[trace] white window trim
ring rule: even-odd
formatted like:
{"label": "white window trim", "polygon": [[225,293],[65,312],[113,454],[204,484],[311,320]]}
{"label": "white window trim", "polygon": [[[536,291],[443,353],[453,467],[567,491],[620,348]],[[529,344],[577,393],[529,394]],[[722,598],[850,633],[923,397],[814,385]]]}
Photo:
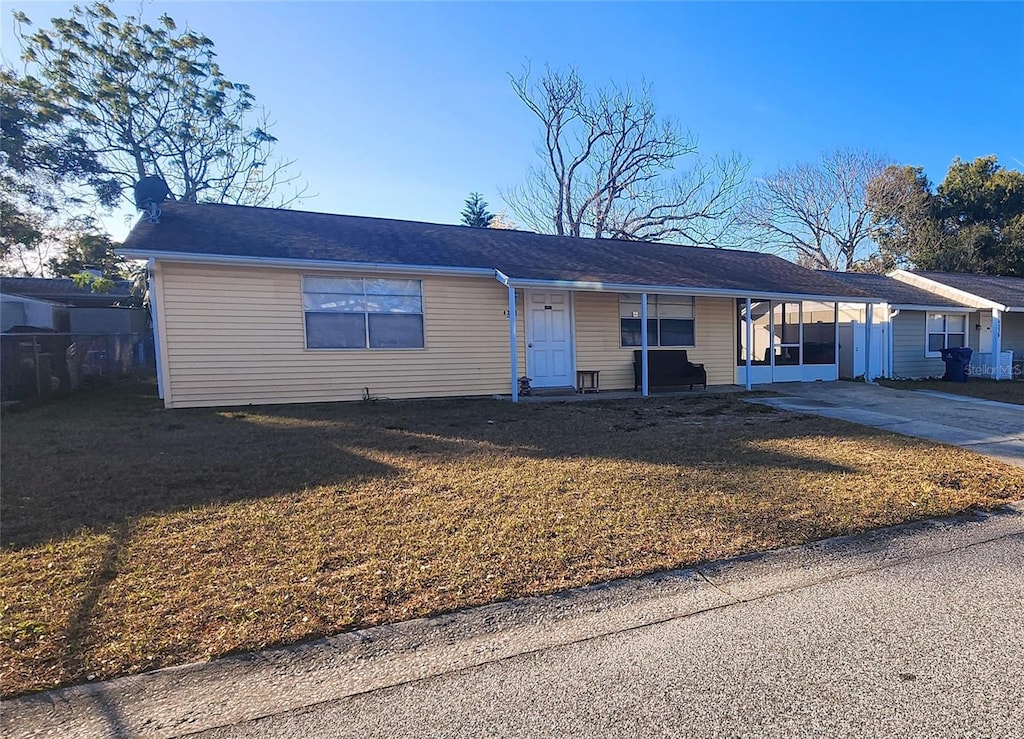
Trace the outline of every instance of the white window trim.
{"label": "white window trim", "polygon": [[[402,278],[356,274],[334,273],[328,275],[324,274],[301,274],[299,295],[302,318],[303,342],[304,351],[315,352],[419,352],[427,349],[427,336],[426,313],[423,294],[423,279],[414,277]],[[306,317],[308,313],[315,313],[319,311],[306,311],[302,297],[305,293],[305,282],[307,277],[335,277],[343,279],[403,279],[407,280],[414,279],[419,282],[420,290],[421,313],[407,313],[401,315],[417,315],[421,316],[423,328],[423,345],[416,347],[371,347],[369,339],[369,318],[364,318],[364,335],[365,345],[361,347],[309,347],[308,342]],[[365,317],[371,314],[365,311],[360,314]]]}
{"label": "white window trim", "polygon": [[[924,349],[926,358],[941,358],[942,354],[938,351],[929,351],[929,339],[930,335],[940,333],[931,331],[929,329],[928,321],[930,316],[939,315],[943,316],[943,329],[942,333],[944,337],[943,346],[948,347],[948,337],[951,333],[948,329],[948,318],[951,316],[961,316],[964,320],[964,346],[969,348],[970,344],[969,340],[970,316],[967,314],[958,312],[942,313],[934,311],[925,312],[925,324]],[[961,332],[951,332],[957,334]]]}
{"label": "white window trim", "polygon": [[[696,347],[696,299],[694,295],[654,294],[648,294],[649,310],[647,319],[656,321],[667,320],[689,320],[693,322],[693,343],[684,345],[678,344],[664,346],[660,344],[661,331],[659,326],[658,336],[659,344],[651,343],[649,338],[648,347],[671,350],[676,349],[688,349]],[[662,296],[672,299],[690,298],[693,316],[689,318],[660,317],[657,313],[658,299]],[[633,350],[639,348],[641,345],[626,345],[622,343],[622,320],[630,318],[622,315],[622,300],[624,296],[635,297],[639,298],[639,294],[627,293],[620,293],[618,298],[619,316],[619,322],[618,329],[620,341],[620,348]],[[632,316],[632,320],[639,320],[639,315]]]}

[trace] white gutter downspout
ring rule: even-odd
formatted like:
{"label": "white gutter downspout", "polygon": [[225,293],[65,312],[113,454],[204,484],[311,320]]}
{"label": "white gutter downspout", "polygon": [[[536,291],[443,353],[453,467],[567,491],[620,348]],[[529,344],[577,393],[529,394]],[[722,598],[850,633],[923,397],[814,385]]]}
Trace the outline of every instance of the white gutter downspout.
{"label": "white gutter downspout", "polygon": [[154,281],[155,258],[149,258],[147,264],[147,287],[149,294],[149,306],[154,338],[154,356],[158,387],[158,395],[160,399],[164,400],[164,380],[162,366],[161,338],[157,313],[157,298]]}
{"label": "white gutter downspout", "polygon": [[647,324],[648,316],[648,294],[645,292],[641,294],[641,347],[642,353],[641,358],[642,362],[641,373],[641,389],[643,397],[649,397],[648,334]]}
{"label": "white gutter downspout", "polygon": [[889,309],[888,316],[888,346],[886,367],[887,371],[887,377],[891,379],[895,379],[894,368],[894,319],[900,315],[900,309]]}
{"label": "white gutter downspout", "polygon": [[745,389],[749,392],[752,388],[752,380],[751,376],[752,368],[752,345],[753,331],[751,311],[752,311],[752,301],[748,296],[745,301],[745,322],[746,344],[746,366]]}

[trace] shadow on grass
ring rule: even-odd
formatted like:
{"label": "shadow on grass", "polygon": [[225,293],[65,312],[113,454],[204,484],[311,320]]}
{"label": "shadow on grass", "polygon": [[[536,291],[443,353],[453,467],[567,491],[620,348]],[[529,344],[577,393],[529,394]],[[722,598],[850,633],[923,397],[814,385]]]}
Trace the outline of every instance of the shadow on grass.
{"label": "shadow on grass", "polygon": [[652,465],[740,466],[785,480],[788,472],[850,472],[854,468],[806,455],[771,448],[770,442],[804,435],[800,416],[775,414],[731,396],[705,395],[685,398],[518,405],[487,400],[460,400],[330,404],[163,411],[150,386],[129,387],[10,415],[5,421],[2,449],[4,474],[3,521],[5,548],[30,546],[83,529],[100,530],[143,515],[242,500],[300,493],[306,487],[355,485],[365,480],[394,478],[417,464],[492,453],[555,460],[600,458]]}
{"label": "shadow on grass", "polygon": [[[14,551],[85,529],[109,537],[91,547],[82,578],[58,589],[44,569],[55,557],[46,547],[10,554],[23,567],[12,600],[34,627],[42,599],[66,603],[50,621],[65,637],[7,646],[28,687],[83,680],[92,671],[109,675],[301,638],[670,567],[892,523],[917,515],[883,489],[879,505],[861,510],[860,492],[872,474],[885,478],[909,447],[935,452],[928,443],[813,416],[782,412],[729,395],[522,405],[483,400],[356,403],[165,411],[151,392],[124,392],[30,410],[6,418],[2,442],[4,547]],[[927,476],[940,474],[945,488],[971,487],[977,474],[961,480],[954,465],[923,466],[918,452],[910,483],[915,491]],[[201,508],[201,513],[141,523],[139,517]],[[269,498],[269,505],[222,507],[218,504]],[[907,479],[895,477],[890,488],[902,491]],[[240,630],[221,637],[226,625]]]}
{"label": "shadow on grass", "polygon": [[[345,485],[368,479],[393,477],[399,470],[344,447],[330,430],[313,424],[257,425],[246,422],[245,412],[193,411],[165,412],[150,392],[133,386],[89,397],[75,396],[66,404],[41,407],[5,416],[0,458],[5,479],[1,505],[4,549],[31,546],[84,529],[99,531],[143,515],[299,492],[306,486]],[[359,438],[354,430],[345,436]]]}

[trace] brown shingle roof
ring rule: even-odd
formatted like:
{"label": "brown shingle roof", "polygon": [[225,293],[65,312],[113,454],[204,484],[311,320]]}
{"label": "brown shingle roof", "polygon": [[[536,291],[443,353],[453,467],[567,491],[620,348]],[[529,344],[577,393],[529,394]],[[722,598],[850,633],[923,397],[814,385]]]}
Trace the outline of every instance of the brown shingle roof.
{"label": "brown shingle roof", "polygon": [[296,260],[316,260],[393,265],[496,269],[514,280],[593,282],[626,286],[675,286],[686,288],[860,298],[869,297],[857,289],[772,255],[743,251],[600,239],[580,239],[514,231],[230,205],[164,202],[159,224],[144,220],[135,226],[121,250],[127,253],[216,255],[220,256]]}
{"label": "brown shingle roof", "polygon": [[1003,276],[968,274],[926,271],[914,271],[910,273],[1009,307],[1018,308],[1024,308],[1024,278]]}
{"label": "brown shingle roof", "polygon": [[892,305],[913,305],[935,307],[968,307],[966,305],[884,275],[846,272],[824,272],[833,278],[858,289]]}

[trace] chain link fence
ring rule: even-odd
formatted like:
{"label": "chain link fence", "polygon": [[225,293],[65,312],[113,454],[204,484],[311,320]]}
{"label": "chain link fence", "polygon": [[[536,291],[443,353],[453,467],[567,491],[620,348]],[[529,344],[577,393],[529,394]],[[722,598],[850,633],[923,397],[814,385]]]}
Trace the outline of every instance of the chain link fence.
{"label": "chain link fence", "polygon": [[99,381],[124,377],[140,371],[155,371],[155,355],[152,335],[148,333],[114,334],[52,333],[6,333],[0,336],[0,400],[5,402],[44,397],[58,392],[74,390]]}

